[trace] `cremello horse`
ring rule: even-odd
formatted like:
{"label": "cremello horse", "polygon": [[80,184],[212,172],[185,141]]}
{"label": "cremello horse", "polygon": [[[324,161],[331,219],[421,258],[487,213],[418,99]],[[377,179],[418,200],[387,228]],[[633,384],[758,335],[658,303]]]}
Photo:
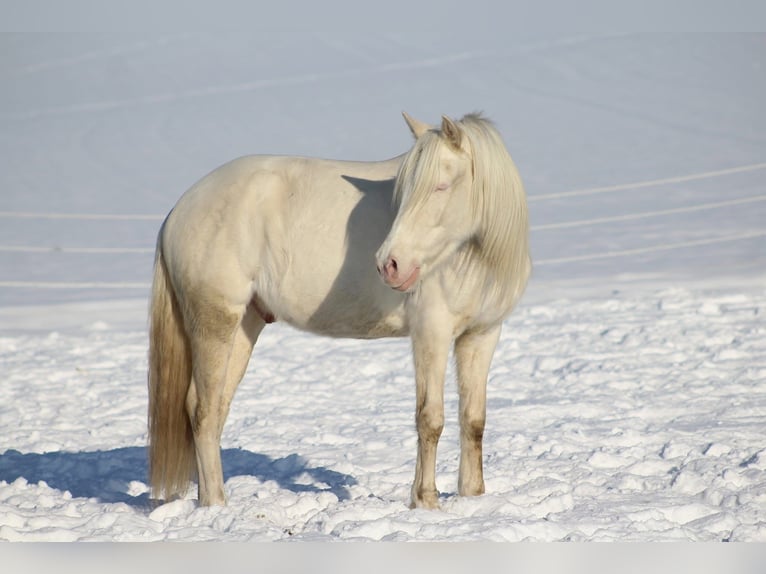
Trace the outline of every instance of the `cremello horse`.
{"label": "cremello horse", "polygon": [[443,427],[443,393],[446,365],[453,342],[458,378],[460,431],[459,495],[483,494],[482,440],[485,423],[486,378],[502,324],[523,293],[531,270],[528,248],[528,219],[525,195],[516,169],[493,124],[476,114],[456,122],[444,116],[440,127],[433,128],[404,115],[417,141],[408,153],[388,161],[369,163],[268,156],[239,158],[213,171],[185,193],[165,221],[158,236],[151,301],[149,368],[150,481],[156,498],[182,495],[196,471],[200,505],[226,504],[219,441],[233,395],[245,371],[256,339],[266,324],[279,320],[303,330],[338,337],[372,338],[409,335],[412,340],[416,385],[417,459],[411,501],[413,507],[435,508],[439,503],[435,480],[436,447]]}

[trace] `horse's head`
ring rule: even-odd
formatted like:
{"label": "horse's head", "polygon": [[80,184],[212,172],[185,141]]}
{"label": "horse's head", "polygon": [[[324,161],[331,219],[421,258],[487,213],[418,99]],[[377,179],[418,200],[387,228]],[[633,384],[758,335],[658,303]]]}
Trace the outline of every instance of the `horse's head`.
{"label": "horse's head", "polygon": [[457,252],[459,248],[471,240],[476,232],[475,215],[476,209],[471,195],[473,175],[471,143],[459,124],[444,116],[440,128],[433,128],[404,114],[405,119],[417,141],[402,162],[396,181],[394,199],[398,211],[389,234],[376,254],[379,273],[387,285],[402,292],[412,290],[419,280]]}

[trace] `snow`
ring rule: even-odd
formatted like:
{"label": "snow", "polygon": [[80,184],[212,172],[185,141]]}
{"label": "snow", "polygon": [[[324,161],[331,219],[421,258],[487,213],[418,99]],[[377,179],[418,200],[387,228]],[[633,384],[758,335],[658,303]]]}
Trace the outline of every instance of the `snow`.
{"label": "snow", "polygon": [[[470,30],[445,44],[440,38],[461,28],[457,12],[437,30],[383,25],[324,34],[321,27],[292,31],[260,25],[256,34],[157,33],[0,35],[0,325],[0,541],[292,540],[479,541],[766,541],[766,191],[762,182],[766,166],[766,39],[758,35],[502,35]],[[275,324],[264,331],[232,407],[222,441],[228,508],[199,508],[193,496],[158,506],[146,486],[146,299],[156,232],[163,216],[190,183],[218,164],[245,153],[283,153],[355,159],[383,159],[404,151],[411,141],[399,111],[430,121],[479,109],[496,121],[526,183],[531,216],[534,277],[522,302],[505,327],[490,374],[485,456],[486,495],[474,498],[457,497],[457,401],[452,368],[445,393],[446,424],[438,452],[437,484],[442,494],[438,512],[407,509],[415,455],[413,375],[408,340],[363,341],[322,339]]]}

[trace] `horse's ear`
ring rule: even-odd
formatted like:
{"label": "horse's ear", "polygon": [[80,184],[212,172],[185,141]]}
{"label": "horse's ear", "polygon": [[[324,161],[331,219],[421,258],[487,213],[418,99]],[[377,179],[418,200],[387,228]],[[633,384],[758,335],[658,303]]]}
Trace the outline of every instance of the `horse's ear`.
{"label": "horse's ear", "polygon": [[405,112],[401,112],[404,118],[413,135],[417,139],[424,133],[430,129],[429,125],[425,123],[415,119]]}
{"label": "horse's ear", "polygon": [[455,149],[460,149],[462,138],[462,131],[455,122],[445,115],[442,115],[442,125],[441,127],[442,133],[449,144],[451,146]]}

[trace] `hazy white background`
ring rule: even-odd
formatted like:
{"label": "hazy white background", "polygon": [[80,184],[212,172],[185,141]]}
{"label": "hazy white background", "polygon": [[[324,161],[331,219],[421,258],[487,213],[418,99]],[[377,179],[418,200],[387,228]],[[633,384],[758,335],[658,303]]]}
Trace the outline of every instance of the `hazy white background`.
{"label": "hazy white background", "polygon": [[[0,538],[7,540],[668,540],[766,540],[766,454],[763,449],[766,270],[766,37],[762,35],[653,33],[605,23],[611,13],[543,3],[529,9],[510,4],[396,3],[371,8],[330,4],[227,4],[216,8],[210,27],[163,24],[176,14],[183,23],[197,8],[178,3],[127,9],[2,4],[2,19],[42,33],[0,35],[0,374]],[[533,280],[499,347],[490,381],[486,463],[489,495],[468,501],[454,497],[457,448],[454,383],[447,382],[447,426],[439,452],[439,488],[445,493],[442,513],[410,512],[405,505],[414,462],[413,385],[407,341],[325,341],[278,326],[265,332],[226,426],[224,460],[232,503],[226,510],[197,509],[191,499],[155,508],[148,502],[145,481],[145,305],[157,228],[180,194],[205,172],[234,157],[250,153],[276,153],[370,160],[392,157],[411,145],[401,110],[428,121],[481,109],[496,122],[525,180],[532,222]],[[733,2],[722,12],[705,3],[673,4],[663,12],[726,27],[743,8],[761,10],[759,4]],[[625,14],[665,27],[666,19],[634,5]]]}

